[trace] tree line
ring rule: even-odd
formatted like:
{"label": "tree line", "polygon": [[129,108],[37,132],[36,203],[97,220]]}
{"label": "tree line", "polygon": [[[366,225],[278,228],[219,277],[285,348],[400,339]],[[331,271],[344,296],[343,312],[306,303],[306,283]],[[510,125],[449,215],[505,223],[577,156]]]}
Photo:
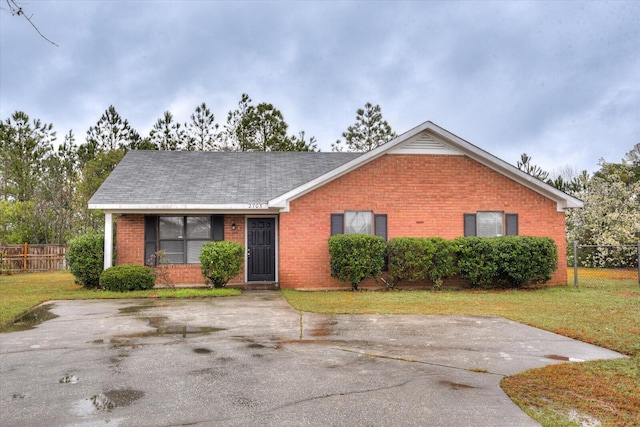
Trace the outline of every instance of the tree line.
{"label": "tree line", "polygon": [[[248,94],[242,94],[236,108],[229,111],[225,125],[219,124],[210,108],[204,102],[198,105],[185,123],[178,122],[170,111],[164,111],[147,136],[142,136],[117,111],[113,105],[109,106],[94,125],[88,129],[83,141],[79,142],[72,130],[65,134],[62,141],[58,142],[54,127],[19,110],[0,122],[0,244],[41,243],[66,243],[75,236],[103,229],[103,212],[87,210],[88,201],[128,150],[248,151],[319,151],[315,137],[308,137],[304,130],[292,135],[281,111],[269,103],[254,103]],[[383,118],[379,106],[366,103],[364,109],[358,109],[355,123],[342,134],[346,142],[336,141],[334,151],[367,151],[394,138],[395,134]]]}

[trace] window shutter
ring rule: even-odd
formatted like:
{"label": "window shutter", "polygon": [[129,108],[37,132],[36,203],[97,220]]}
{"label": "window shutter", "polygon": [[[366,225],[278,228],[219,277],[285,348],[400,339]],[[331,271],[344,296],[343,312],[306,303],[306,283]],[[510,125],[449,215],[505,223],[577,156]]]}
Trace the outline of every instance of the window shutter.
{"label": "window shutter", "polygon": [[150,259],[157,251],[157,230],[158,216],[144,216],[144,237],[145,265],[153,266],[157,260],[154,261]]}
{"label": "window shutter", "polygon": [[224,215],[212,215],[212,233],[213,241],[224,241]]}
{"label": "window shutter", "polygon": [[518,225],[518,214],[506,214],[506,235],[517,235],[519,234]]}
{"label": "window shutter", "polygon": [[[375,235],[383,238],[386,243],[387,239],[387,214],[375,214],[374,219]],[[388,271],[388,257],[385,255],[384,260],[383,271]]]}
{"label": "window shutter", "polygon": [[374,219],[375,235],[383,238],[386,243],[387,240],[387,214],[375,214]]}
{"label": "window shutter", "polygon": [[344,215],[342,214],[331,214],[331,236],[344,233]]}
{"label": "window shutter", "polygon": [[476,230],[476,215],[474,214],[464,214],[464,235],[465,237],[470,236],[475,236],[477,235]]}

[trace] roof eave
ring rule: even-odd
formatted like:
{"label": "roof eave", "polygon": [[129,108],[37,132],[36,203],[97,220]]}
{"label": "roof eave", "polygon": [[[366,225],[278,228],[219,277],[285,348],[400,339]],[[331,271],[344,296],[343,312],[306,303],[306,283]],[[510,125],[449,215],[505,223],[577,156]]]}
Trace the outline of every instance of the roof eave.
{"label": "roof eave", "polygon": [[110,213],[123,214],[192,214],[229,213],[248,214],[271,214],[279,212],[279,209],[271,207],[266,203],[248,204],[250,203],[228,204],[130,204],[124,203],[120,204],[108,203],[89,203],[89,209],[94,210],[103,210]]}

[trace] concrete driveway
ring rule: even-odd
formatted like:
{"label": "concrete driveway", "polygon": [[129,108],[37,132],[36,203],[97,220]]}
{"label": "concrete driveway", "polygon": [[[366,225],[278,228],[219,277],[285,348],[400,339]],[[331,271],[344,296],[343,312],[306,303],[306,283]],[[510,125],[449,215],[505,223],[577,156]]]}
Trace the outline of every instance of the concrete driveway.
{"label": "concrete driveway", "polygon": [[206,425],[240,426],[255,425],[302,426],[531,426],[538,425],[507,398],[498,385],[502,377],[528,369],[566,361],[622,357],[617,353],[500,318],[402,315],[319,315],[294,311],[278,292],[248,292],[239,297],[174,301],[134,300],[60,301],[41,306],[38,316],[56,316],[28,330],[0,334],[0,412],[2,425],[11,426],[151,426]]}

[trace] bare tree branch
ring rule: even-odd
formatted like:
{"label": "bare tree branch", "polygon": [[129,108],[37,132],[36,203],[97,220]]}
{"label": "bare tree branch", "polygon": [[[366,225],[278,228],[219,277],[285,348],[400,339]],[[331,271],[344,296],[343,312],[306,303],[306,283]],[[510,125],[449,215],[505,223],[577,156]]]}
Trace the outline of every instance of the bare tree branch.
{"label": "bare tree branch", "polygon": [[42,34],[36,25],[32,21],[31,19],[33,15],[29,16],[26,15],[21,6],[17,4],[16,0],[5,0],[9,8],[9,12],[14,16],[16,15],[24,17],[40,36],[47,41],[57,47],[60,46]]}

